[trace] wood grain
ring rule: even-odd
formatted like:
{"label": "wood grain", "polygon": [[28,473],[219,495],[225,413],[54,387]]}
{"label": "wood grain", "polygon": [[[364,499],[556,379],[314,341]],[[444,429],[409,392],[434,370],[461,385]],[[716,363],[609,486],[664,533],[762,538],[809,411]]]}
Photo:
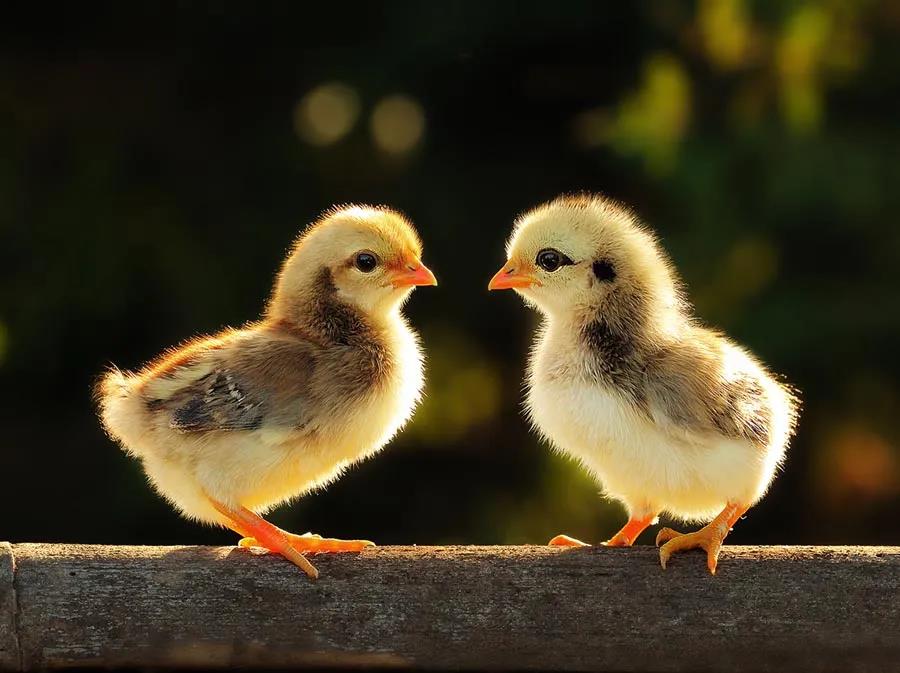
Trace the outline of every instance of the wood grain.
{"label": "wood grain", "polygon": [[14,578],[14,559],[11,544],[4,542],[0,542],[0,671],[19,668],[19,650],[17,637],[16,620],[17,611]]}
{"label": "wood grain", "polygon": [[487,670],[744,671],[900,671],[900,547],[725,547],[716,577],[708,575],[702,553],[678,555],[663,572],[655,548],[562,550],[544,547],[384,547],[348,555],[317,557],[321,578],[315,582],[278,557],[236,548],[14,544],[15,578],[9,546],[0,546],[0,667],[33,669],[77,666],[178,667],[360,667]]}

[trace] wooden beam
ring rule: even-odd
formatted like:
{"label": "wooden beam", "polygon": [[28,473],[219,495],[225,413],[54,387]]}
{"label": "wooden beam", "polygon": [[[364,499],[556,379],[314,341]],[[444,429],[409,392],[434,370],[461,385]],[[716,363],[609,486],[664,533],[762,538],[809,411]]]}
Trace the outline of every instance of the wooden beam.
{"label": "wooden beam", "polygon": [[725,547],[717,576],[709,576],[701,553],[678,554],[663,572],[655,548],[562,550],[544,547],[382,547],[355,554],[316,557],[322,578],[315,582],[278,557],[238,548],[180,547],[134,547],[0,543],[0,669],[13,670],[78,666],[187,668],[367,666],[482,670],[505,669],[653,671],[763,671],[767,670],[878,671],[900,670],[900,547]]}
{"label": "wooden beam", "polygon": [[16,596],[14,578],[14,559],[11,544],[4,542],[0,542],[0,670],[14,670],[20,668],[19,647],[16,622],[17,614]]}

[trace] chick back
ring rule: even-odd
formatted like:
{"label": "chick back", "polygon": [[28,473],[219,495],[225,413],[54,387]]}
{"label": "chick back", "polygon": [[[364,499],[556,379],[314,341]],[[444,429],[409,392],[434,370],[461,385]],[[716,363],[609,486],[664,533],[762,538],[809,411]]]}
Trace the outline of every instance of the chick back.
{"label": "chick back", "polygon": [[401,320],[383,333],[367,334],[365,348],[353,343],[324,343],[278,325],[264,323],[192,342],[174,353],[169,353],[134,375],[111,369],[96,387],[101,417],[107,432],[131,454],[141,459],[149,478],[158,491],[189,517],[218,522],[219,514],[209,506],[206,496],[261,511],[336,478],[346,466],[378,450],[411,415],[422,385],[421,362],[416,339]]}
{"label": "chick back", "polygon": [[648,357],[644,366],[641,387],[647,407],[651,409],[657,422],[698,434],[715,434],[732,439],[745,440],[762,451],[782,451],[788,437],[784,436],[783,429],[793,432],[797,414],[797,401],[790,389],[778,383],[773,375],[751,355],[722,335],[702,327],[690,326],[683,337],[661,348]]}

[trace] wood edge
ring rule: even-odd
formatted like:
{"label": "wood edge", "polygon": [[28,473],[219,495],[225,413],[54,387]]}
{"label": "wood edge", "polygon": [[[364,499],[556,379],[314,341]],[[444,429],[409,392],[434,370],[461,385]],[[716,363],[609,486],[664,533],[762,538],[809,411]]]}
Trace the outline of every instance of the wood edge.
{"label": "wood edge", "polygon": [[18,633],[18,608],[15,571],[16,570],[14,548],[9,542],[0,541],[0,671],[21,671],[21,654]]}
{"label": "wood edge", "polygon": [[[8,632],[15,636],[18,660],[0,661],[0,671],[19,671],[34,668],[96,667],[153,668],[164,670],[195,668],[225,669],[230,666],[277,668],[327,668],[334,665],[347,669],[369,666],[428,668],[430,652],[423,654],[407,643],[376,661],[369,657],[381,641],[341,651],[323,653],[292,641],[289,650],[269,652],[270,658],[254,663],[261,654],[253,649],[255,641],[222,642],[211,640],[211,660],[198,660],[192,645],[151,659],[146,648],[99,650],[94,658],[86,658],[82,650],[67,654],[57,646],[83,643],[90,626],[81,622],[81,614],[68,625],[72,632],[58,633],[49,641],[41,640],[47,614],[43,602],[44,584],[37,590],[31,584],[60,569],[87,571],[80,582],[90,578],[90,570],[124,572],[134,588],[135,572],[147,572],[151,578],[173,570],[179,582],[188,582],[198,563],[207,572],[224,562],[244,570],[229,570],[230,581],[242,586],[248,569],[259,571],[255,551],[226,547],[196,546],[132,546],[68,544],[0,544],[0,620],[9,613],[10,600],[26,600],[13,611],[12,631],[4,631],[0,622],[0,646]],[[555,566],[579,569],[562,580],[572,590],[572,582],[594,582],[601,576],[584,569],[601,568],[608,558],[614,562],[625,578],[653,572],[661,578],[656,547],[644,545],[630,549],[587,548],[566,550],[534,545],[516,546],[389,546],[364,550],[358,554],[328,558],[338,580],[355,584],[368,577],[398,578],[397,569],[407,572],[415,567],[434,574],[451,565],[463,573],[483,567],[502,566],[507,578],[519,567],[529,569],[530,577],[543,573],[553,576]],[[881,565],[876,577],[883,578],[900,567],[900,547],[830,546],[732,546],[724,549],[735,554],[726,561],[743,565],[743,587],[764,587],[753,576],[794,578],[787,584],[795,588],[804,575],[821,574],[823,562],[841,569],[830,576],[845,581]],[[895,640],[885,640],[882,651],[868,642],[855,654],[838,649],[830,650],[822,657],[833,657],[835,662],[819,670],[837,671],[893,670],[891,666],[900,648]],[[450,630],[434,642],[451,654],[441,654],[440,664],[443,669],[487,670],[475,654],[467,653],[466,639],[446,639],[454,633]],[[677,583],[679,596],[695,582],[701,601],[711,601],[722,592],[722,584],[710,578],[702,564],[698,564],[668,581]],[[281,559],[267,561],[264,585],[276,588],[283,580],[298,581],[298,570]],[[723,662],[722,670],[751,671],[756,650],[734,651]],[[299,581],[300,593],[306,599],[331,595],[325,602],[341,599],[326,582],[321,585]],[[518,670],[538,667],[524,655],[520,660],[508,653],[487,668]],[[658,670],[658,655],[655,650],[627,660],[627,670]],[[591,663],[572,649],[569,660],[549,660],[561,670],[582,670]],[[591,654],[613,670],[619,670],[616,655],[600,646]],[[803,668],[804,659],[791,648],[782,653],[791,668]],[[394,617],[427,614],[422,606],[409,612],[394,605]],[[713,635],[721,638],[730,637],[728,625],[711,626]],[[145,609],[138,621],[152,625],[156,611]],[[528,585],[501,586],[500,593],[528,591]],[[783,655],[773,650],[764,661],[776,661]],[[192,564],[188,575],[180,575],[182,564]],[[344,625],[338,624],[332,634],[345,635]],[[877,587],[866,584],[868,602]],[[127,643],[156,643],[142,637]],[[821,658],[808,665],[819,668],[826,659]],[[64,584],[71,587],[68,574],[61,573]],[[865,622],[854,622],[853,629],[863,629]],[[548,604],[541,602],[530,609],[541,610]],[[206,635],[202,632],[194,637],[202,644]],[[382,582],[383,590],[392,591],[390,583]],[[218,583],[208,584],[218,596]],[[120,636],[111,632],[111,643]],[[803,615],[793,623],[802,625]],[[837,667],[848,662],[856,666]],[[540,561],[537,572],[533,561]]]}
{"label": "wood edge", "polygon": [[[580,548],[561,548],[535,544],[503,545],[424,545],[378,545],[353,554],[356,558],[402,556],[445,556],[449,555],[497,557],[515,555],[553,556],[559,554],[598,554],[643,555],[657,552],[657,547],[649,544],[617,549],[612,552],[601,544]],[[137,558],[174,551],[195,552],[199,554],[224,553],[232,551],[237,547],[230,545],[127,545],[107,544],[20,542],[14,543],[0,542],[0,553],[5,549],[12,559],[35,559],[59,556],[115,553],[125,556],[131,553]],[[722,546],[723,555],[733,554],[736,559],[751,557],[756,561],[766,558],[799,559],[822,555],[835,555],[864,558],[886,555],[900,555],[900,546],[880,545],[762,545],[737,544]]]}

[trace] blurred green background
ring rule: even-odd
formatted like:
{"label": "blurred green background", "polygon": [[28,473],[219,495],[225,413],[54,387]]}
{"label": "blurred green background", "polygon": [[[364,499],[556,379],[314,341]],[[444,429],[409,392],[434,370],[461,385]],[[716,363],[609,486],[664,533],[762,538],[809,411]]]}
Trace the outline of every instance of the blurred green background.
{"label": "blurred green background", "polygon": [[44,8],[31,16],[5,12],[0,56],[0,539],[134,543],[232,543],[235,535],[185,522],[147,486],[139,466],[103,436],[91,407],[91,380],[110,362],[132,369],[189,335],[241,323],[258,315],[282,256],[301,227],[334,202],[375,202],[400,207],[417,224],[441,286],[417,291],[406,309],[429,354],[427,398],[410,426],[376,458],[356,467],[329,489],[277,510],[272,519],[286,528],[393,543],[541,543],[561,531],[591,540],[605,539],[623,523],[623,511],[599,498],[597,485],[531,435],[520,413],[523,367],[536,319],[512,293],[487,294],[486,282],[504,260],[503,245],[515,214],[563,191],[598,190],[630,204],[657,231],[682,272],[701,319],[730,333],[802,390],[805,411],[782,476],[732,536],[735,543],[897,543],[900,538],[900,225],[900,2],[770,2],[710,1],[697,2],[372,3],[365,5],[185,3]]}

